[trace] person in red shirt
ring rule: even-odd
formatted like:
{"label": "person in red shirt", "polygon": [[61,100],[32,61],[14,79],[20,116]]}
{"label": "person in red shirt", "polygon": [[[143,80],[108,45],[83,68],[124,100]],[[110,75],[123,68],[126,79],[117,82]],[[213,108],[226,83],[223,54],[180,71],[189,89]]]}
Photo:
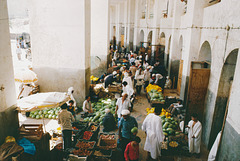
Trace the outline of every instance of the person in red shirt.
{"label": "person in red shirt", "polygon": [[134,140],[127,144],[126,148],[124,153],[125,161],[138,161],[139,159],[139,144],[141,141],[141,140],[138,136],[134,138]]}

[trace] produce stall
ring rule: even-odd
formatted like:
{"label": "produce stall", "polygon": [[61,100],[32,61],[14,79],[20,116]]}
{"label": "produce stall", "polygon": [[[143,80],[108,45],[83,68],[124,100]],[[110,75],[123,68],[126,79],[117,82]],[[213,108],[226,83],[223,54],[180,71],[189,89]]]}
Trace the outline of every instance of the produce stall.
{"label": "produce stall", "polygon": [[152,107],[155,107],[162,104],[165,104],[164,94],[163,96],[162,91],[161,87],[160,87],[156,85],[151,85],[150,83],[146,89],[147,93],[146,96],[148,100]]}
{"label": "produce stall", "polygon": [[[162,146],[163,151],[163,155],[166,155],[181,154],[179,153],[183,154],[186,149],[183,149],[187,146],[187,142],[185,138],[185,134],[183,133],[182,132],[179,127],[179,123],[177,119],[170,116],[172,115],[164,109],[163,108],[159,116],[161,117],[162,121],[163,134],[165,135],[165,140]],[[146,108],[147,114],[154,113],[155,108]]]}

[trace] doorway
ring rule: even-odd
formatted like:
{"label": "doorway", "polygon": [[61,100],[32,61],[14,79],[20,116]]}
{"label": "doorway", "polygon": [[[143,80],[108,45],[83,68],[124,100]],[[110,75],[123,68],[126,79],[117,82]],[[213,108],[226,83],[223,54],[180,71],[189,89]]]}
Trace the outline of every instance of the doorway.
{"label": "doorway", "polygon": [[227,105],[228,100],[230,95],[231,85],[234,78],[236,63],[237,63],[238,49],[234,49],[236,50],[231,51],[224,64],[222,68],[222,70],[219,83],[217,96],[215,106],[213,117],[213,120],[211,128],[210,138],[208,146],[208,148],[211,148],[217,135],[221,130],[223,125],[225,113]]}

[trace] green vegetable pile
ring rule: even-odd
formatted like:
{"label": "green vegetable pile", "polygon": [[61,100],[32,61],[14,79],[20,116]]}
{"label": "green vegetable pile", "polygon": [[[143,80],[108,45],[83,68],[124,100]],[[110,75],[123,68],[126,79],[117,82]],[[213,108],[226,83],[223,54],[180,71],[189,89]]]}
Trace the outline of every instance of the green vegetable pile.
{"label": "green vegetable pile", "polygon": [[116,102],[110,99],[100,99],[98,102],[94,103],[92,103],[92,105],[94,112],[94,116],[88,117],[84,119],[84,121],[95,122],[93,123],[98,123],[102,124],[102,121],[105,115],[105,109],[110,109],[111,113],[114,114],[115,114],[116,104]]}
{"label": "green vegetable pile", "polygon": [[148,93],[151,99],[151,101],[154,101],[165,102],[164,96],[163,96],[162,92],[158,92],[157,90],[153,89],[149,92]]}
{"label": "green vegetable pile", "polygon": [[39,119],[45,118],[52,119],[56,119],[58,118],[58,114],[61,109],[60,107],[56,107],[58,108],[47,109],[41,110],[31,111],[29,116],[32,118]]}
{"label": "green vegetable pile", "polygon": [[181,133],[175,131],[178,129],[178,122],[172,118],[166,118],[164,114],[163,116],[161,116],[163,128],[163,132],[165,136],[173,136],[178,135]]}

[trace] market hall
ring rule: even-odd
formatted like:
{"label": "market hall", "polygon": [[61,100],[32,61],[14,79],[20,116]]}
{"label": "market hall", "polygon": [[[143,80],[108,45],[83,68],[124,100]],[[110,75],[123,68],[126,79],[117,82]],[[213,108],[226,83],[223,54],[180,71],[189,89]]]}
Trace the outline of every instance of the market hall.
{"label": "market hall", "polygon": [[[1,63],[0,90],[0,107],[1,111],[0,122],[0,160],[94,160],[234,160],[239,160],[239,108],[238,91],[240,79],[239,54],[239,4],[236,0],[136,0],[75,0],[70,2],[53,0],[33,1],[29,2],[28,15],[30,40],[25,34],[13,33],[14,24],[13,15],[13,6],[18,7],[17,2],[0,0],[0,58]],[[18,71],[15,68],[24,66],[24,70]]]}

